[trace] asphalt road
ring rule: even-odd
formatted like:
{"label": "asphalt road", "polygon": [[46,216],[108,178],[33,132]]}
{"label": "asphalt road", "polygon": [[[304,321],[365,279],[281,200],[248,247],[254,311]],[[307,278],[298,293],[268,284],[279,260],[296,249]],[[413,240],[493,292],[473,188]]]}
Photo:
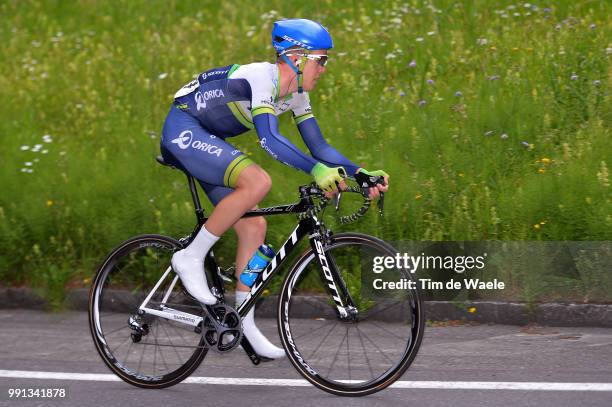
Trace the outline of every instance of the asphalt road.
{"label": "asphalt road", "polygon": [[[263,380],[260,385],[249,385],[247,379],[271,379],[298,380],[302,379],[286,359],[254,366],[240,349],[224,355],[210,352],[201,366],[192,376],[194,383],[185,383],[163,390],[143,390],[114,379],[96,352],[89,333],[86,314],[79,312],[55,314],[22,310],[0,310],[0,405],[115,406],[135,405],[236,406],[400,406],[455,406],[612,406],[612,328],[582,328],[524,327],[493,325],[429,327],[418,357],[402,379],[403,388],[391,388],[367,397],[350,399],[333,396],[308,385],[295,386],[282,382]],[[7,400],[8,388],[63,387],[68,388],[68,398],[64,400]],[[547,389],[552,387],[558,388],[564,388],[563,383],[599,383],[590,390],[523,390],[527,388]],[[278,343],[274,320],[258,320],[261,329]],[[200,384],[215,377],[232,378],[232,384]],[[502,387],[516,384],[521,390],[490,389],[487,383],[502,383]],[[52,372],[62,372],[61,379],[49,379]],[[40,379],[24,378],[40,371]],[[104,376],[86,376],[78,374],[100,374]]]}

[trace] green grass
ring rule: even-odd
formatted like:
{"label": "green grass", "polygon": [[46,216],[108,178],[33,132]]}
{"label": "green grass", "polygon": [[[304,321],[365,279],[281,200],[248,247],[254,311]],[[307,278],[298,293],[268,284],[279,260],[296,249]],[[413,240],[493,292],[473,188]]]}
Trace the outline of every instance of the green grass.
{"label": "green grass", "polygon": [[[311,96],[315,114],[328,140],[347,156],[370,169],[382,168],[391,174],[391,190],[387,196],[385,219],[370,214],[360,223],[347,227],[333,226],[375,234],[389,240],[610,240],[612,227],[609,175],[610,156],[612,25],[609,1],[563,1],[531,3],[535,8],[508,1],[361,2],[335,1],[204,2],[200,1],[1,1],[0,50],[0,161],[2,168],[0,183],[0,280],[16,284],[41,284],[60,292],[64,284],[83,282],[110,249],[135,233],[162,233],[180,237],[191,230],[194,219],[184,176],[155,164],[161,128],[175,91],[200,71],[228,64],[272,60],[273,52],[269,39],[272,22],[281,17],[301,16],[322,21],[333,34],[335,44],[328,70]],[[294,201],[297,186],[310,181],[309,177],[281,165],[258,147],[256,134],[249,133],[231,141],[271,173],[275,186],[263,205]],[[269,240],[278,244],[295,222],[292,217],[270,221]],[[223,262],[231,263],[234,240],[231,236],[217,249]],[[290,118],[283,118],[281,132],[303,147]]]}

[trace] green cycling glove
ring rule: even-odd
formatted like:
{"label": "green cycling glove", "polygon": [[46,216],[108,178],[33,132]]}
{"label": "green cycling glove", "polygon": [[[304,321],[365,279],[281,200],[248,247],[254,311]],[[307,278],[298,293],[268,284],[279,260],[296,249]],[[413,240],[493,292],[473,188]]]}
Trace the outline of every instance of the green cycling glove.
{"label": "green cycling glove", "polygon": [[385,171],[381,170],[379,170],[369,171],[363,168],[361,168],[357,171],[360,173],[363,173],[369,176],[376,176],[389,177],[389,176]]}
{"label": "green cycling glove", "polygon": [[340,183],[343,179],[342,174],[346,175],[346,170],[342,167],[329,167],[321,163],[317,163],[312,169],[310,173],[313,177],[317,185],[323,190],[328,192],[332,191],[336,189],[336,182]]}

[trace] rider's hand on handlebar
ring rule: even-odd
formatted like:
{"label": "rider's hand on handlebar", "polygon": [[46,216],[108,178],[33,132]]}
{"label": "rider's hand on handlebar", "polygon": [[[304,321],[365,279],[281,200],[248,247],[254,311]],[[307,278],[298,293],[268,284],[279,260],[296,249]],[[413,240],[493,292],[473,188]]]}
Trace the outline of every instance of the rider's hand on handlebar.
{"label": "rider's hand on handlebar", "polygon": [[325,193],[329,197],[338,193],[338,186],[341,190],[346,187],[343,178],[346,177],[346,170],[342,167],[329,167],[321,163],[317,163],[310,172],[316,183]]}
{"label": "rider's hand on handlebar", "polygon": [[336,189],[333,191],[329,192],[325,192],[325,194],[326,198],[331,199],[335,197],[338,193],[347,189],[347,186],[344,180],[341,180],[337,185],[337,189]]}
{"label": "rider's hand on handlebar", "polygon": [[389,175],[384,171],[380,170],[370,171],[360,168],[356,173],[362,173],[371,177],[383,177],[385,183],[378,183],[368,188],[368,198],[375,199],[379,197],[381,192],[387,192],[389,187]]}

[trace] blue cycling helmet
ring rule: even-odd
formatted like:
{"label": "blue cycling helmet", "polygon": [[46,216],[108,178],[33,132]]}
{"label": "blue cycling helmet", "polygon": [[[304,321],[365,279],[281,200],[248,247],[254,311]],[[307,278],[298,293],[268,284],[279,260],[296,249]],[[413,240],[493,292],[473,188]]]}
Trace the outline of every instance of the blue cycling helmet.
{"label": "blue cycling helmet", "polygon": [[287,57],[286,52],[291,48],[296,46],[307,51],[325,49],[325,50],[333,48],[333,42],[330,34],[326,28],[319,23],[308,19],[286,19],[274,23],[272,34],[272,43],[277,53],[292,69],[297,75],[298,93],[303,93],[302,80],[302,72],[300,67],[306,60],[299,61],[297,66]]}
{"label": "blue cycling helmet", "polygon": [[306,50],[329,49],[333,48],[333,42],[328,30],[319,23],[308,19],[288,19],[275,22],[272,32],[272,44],[279,55],[283,54],[288,48],[297,46]]}

